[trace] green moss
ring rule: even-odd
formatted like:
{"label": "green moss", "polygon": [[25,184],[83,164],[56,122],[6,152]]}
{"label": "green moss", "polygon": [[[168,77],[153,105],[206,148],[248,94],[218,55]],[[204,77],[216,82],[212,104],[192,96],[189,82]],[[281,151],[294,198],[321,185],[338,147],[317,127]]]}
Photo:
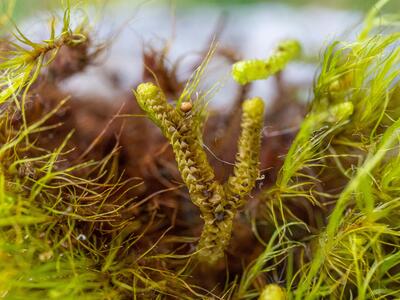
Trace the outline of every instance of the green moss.
{"label": "green moss", "polygon": [[298,42],[293,40],[289,40],[280,43],[275,52],[268,58],[264,60],[252,60],[240,61],[236,63],[232,66],[232,75],[235,81],[242,85],[257,80],[265,79],[283,69],[284,69],[287,63],[295,58],[299,54],[300,50],[300,46]]}
{"label": "green moss", "polygon": [[[188,190],[191,201],[198,206],[204,225],[196,257],[212,264],[202,266],[210,276],[221,270],[227,273],[226,286],[220,290],[198,286],[198,271],[191,252],[182,250],[194,243],[196,238],[161,232],[154,238],[153,216],[143,209],[137,216],[121,220],[121,210],[130,203],[120,203],[122,186],[129,185],[129,191],[135,190],[141,184],[116,178],[119,158],[114,150],[97,161],[64,164],[72,150],[73,132],[67,132],[51,150],[42,148],[38,142],[42,133],[49,132],[62,125],[50,123],[69,101],[64,99],[41,115],[29,118],[26,104],[36,89],[47,67],[54,62],[62,46],[75,47],[89,40],[86,19],[76,28],[70,28],[70,9],[66,8],[61,31],[55,34],[55,22],[51,23],[51,33],[48,41],[34,42],[17,30],[15,39],[1,54],[0,182],[0,298],[14,299],[204,299],[219,297],[224,299],[349,299],[356,296],[360,299],[399,299],[400,235],[400,181],[400,135],[400,70],[399,29],[392,16],[380,15],[386,1],[380,1],[367,17],[363,28],[354,42],[333,42],[326,49],[314,87],[314,98],[286,155],[276,181],[255,195],[256,215],[252,221],[254,236],[263,247],[250,264],[243,259],[243,271],[234,270],[235,278],[230,278],[229,255],[224,266],[221,260],[229,246],[237,212],[242,208],[260,176],[259,161],[264,113],[264,103],[259,97],[242,102],[241,130],[233,173],[224,184],[218,182],[203,146],[203,129],[207,114],[207,103],[214,90],[199,94],[199,84],[214,51],[212,47],[204,62],[189,80],[179,99],[170,102],[159,87],[151,83],[140,84],[134,94],[139,105],[159,128],[172,147],[179,172]],[[282,45],[268,60],[240,62],[232,68],[239,83],[263,79],[283,69],[299,50],[297,42]],[[252,215],[252,208],[245,206],[245,215]]]}

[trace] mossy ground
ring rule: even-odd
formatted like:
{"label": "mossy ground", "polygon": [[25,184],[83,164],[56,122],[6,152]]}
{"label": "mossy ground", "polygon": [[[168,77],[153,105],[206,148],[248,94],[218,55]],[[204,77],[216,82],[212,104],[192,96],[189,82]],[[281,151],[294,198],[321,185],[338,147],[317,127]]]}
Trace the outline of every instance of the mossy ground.
{"label": "mossy ground", "polygon": [[[85,19],[77,28],[71,28],[69,8],[65,10],[60,31],[52,24],[48,41],[34,42],[20,32],[5,37],[1,45],[0,189],[0,297],[7,299],[232,299],[279,299],[398,299],[400,295],[400,181],[399,131],[400,127],[400,58],[398,16],[380,12],[384,0],[366,16],[364,27],[354,42],[333,42],[325,51],[314,87],[314,97],[307,107],[296,100],[296,90],[276,76],[279,94],[265,115],[266,126],[282,130],[279,134],[265,134],[261,154],[262,175],[247,204],[235,218],[232,239],[223,259],[211,266],[197,262],[194,254],[202,226],[199,211],[191,202],[177,169],[172,150],[155,126],[143,115],[130,91],[126,91],[126,98],[114,102],[79,98],[66,94],[60,87],[63,80],[83,70],[99,56],[105,45],[98,45]],[[234,161],[239,130],[240,107],[252,86],[238,87],[230,112],[210,111],[204,131],[204,143],[209,149],[209,159],[219,180],[225,180],[233,169],[228,161]],[[170,99],[179,99],[185,85],[166,64],[168,51],[148,50],[144,55],[143,82],[155,81]],[[213,93],[195,90],[206,99]],[[217,48],[212,59],[220,59],[222,54]],[[294,124],[294,116],[302,119],[301,124]],[[283,130],[297,126],[298,132]]]}

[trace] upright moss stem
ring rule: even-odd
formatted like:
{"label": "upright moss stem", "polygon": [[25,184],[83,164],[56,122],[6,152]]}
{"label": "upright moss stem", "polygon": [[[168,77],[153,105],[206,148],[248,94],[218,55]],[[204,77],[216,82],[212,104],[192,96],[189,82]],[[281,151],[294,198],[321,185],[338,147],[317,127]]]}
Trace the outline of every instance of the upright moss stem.
{"label": "upright moss stem", "polygon": [[251,192],[259,175],[259,158],[261,139],[261,131],[263,122],[264,104],[260,98],[247,99],[243,104],[242,130],[238,145],[238,152],[233,175],[229,178],[227,183],[223,185],[216,180],[213,168],[210,165],[202,145],[202,136],[195,123],[197,116],[190,103],[182,103],[177,109],[168,103],[166,97],[159,87],[151,83],[145,83],[138,86],[135,95],[139,106],[145,111],[147,115],[161,130],[172,146],[180,173],[184,182],[188,189],[191,200],[199,209],[204,222],[204,226],[198,246],[198,256],[201,261],[206,261],[212,264],[222,258],[230,240],[232,229],[233,220],[238,208],[244,204],[245,197]]}

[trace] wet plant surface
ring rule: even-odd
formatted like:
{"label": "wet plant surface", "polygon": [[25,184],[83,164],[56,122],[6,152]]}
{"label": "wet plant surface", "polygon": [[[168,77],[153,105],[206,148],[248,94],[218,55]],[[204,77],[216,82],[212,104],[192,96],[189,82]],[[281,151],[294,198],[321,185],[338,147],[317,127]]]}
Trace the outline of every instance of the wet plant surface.
{"label": "wet plant surface", "polygon": [[[192,71],[192,75],[183,80],[176,75],[180,61],[169,63],[167,46],[159,50],[148,45],[143,52],[144,65],[126,64],[130,68],[143,68],[142,84],[132,82],[132,91],[121,90],[121,100],[71,96],[62,87],[63,82],[96,63],[109,45],[96,43],[96,37],[84,19],[78,26],[71,26],[70,7],[65,8],[63,19],[51,21],[49,39],[35,42],[16,29],[13,37],[6,36],[1,43],[0,198],[0,297],[7,299],[203,299],[393,299],[400,297],[399,166],[400,91],[399,87],[400,35],[393,16],[380,11],[383,0],[366,16],[363,28],[354,42],[336,41],[325,48],[309,105],[299,101],[298,88],[287,83],[282,76],[288,63],[301,57],[300,45],[295,41],[284,41],[265,59],[238,61],[240,54],[212,43]],[[238,83],[235,97],[228,109],[222,110],[207,106],[220,85],[202,89],[200,83],[207,75],[209,61],[228,59],[233,64],[232,75]],[[253,81],[274,77],[278,95],[265,109],[262,99],[249,97]]]}

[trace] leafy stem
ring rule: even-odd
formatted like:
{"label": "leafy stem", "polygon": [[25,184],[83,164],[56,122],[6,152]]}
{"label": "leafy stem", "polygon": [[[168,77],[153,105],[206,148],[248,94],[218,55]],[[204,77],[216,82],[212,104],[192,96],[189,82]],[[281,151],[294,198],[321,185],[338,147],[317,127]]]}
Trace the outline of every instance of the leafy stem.
{"label": "leafy stem", "polygon": [[200,239],[198,247],[199,251],[198,255],[200,260],[214,263],[221,258],[230,241],[233,220],[238,208],[244,204],[246,196],[251,192],[259,175],[259,157],[261,140],[260,138],[263,121],[264,103],[259,97],[247,100],[242,104],[243,112],[241,126],[242,130],[238,143],[238,151],[233,174],[225,184],[220,184],[215,178],[214,170],[210,165],[203,147],[201,130],[202,126],[199,121],[198,107],[192,107],[191,102],[185,101],[178,107],[169,104],[164,94],[159,87],[151,83],[144,83],[139,85],[135,93],[138,104],[146,112],[148,117],[159,127],[172,146],[180,173],[184,182],[188,189],[191,200],[199,208],[205,224]]}

